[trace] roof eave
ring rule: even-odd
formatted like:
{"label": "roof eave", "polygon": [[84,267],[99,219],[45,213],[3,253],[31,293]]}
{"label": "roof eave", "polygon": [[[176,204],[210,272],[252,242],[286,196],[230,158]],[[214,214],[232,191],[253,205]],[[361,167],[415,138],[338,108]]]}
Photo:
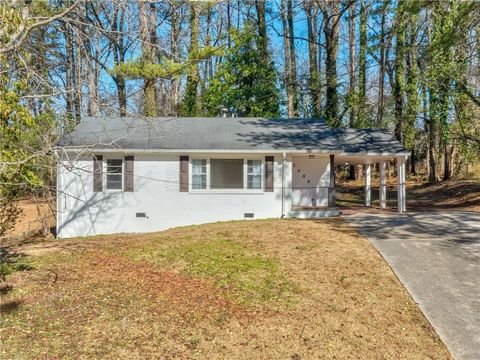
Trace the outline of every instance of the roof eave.
{"label": "roof eave", "polygon": [[111,153],[146,154],[175,153],[180,153],[184,154],[193,153],[229,153],[233,154],[246,153],[264,154],[262,153],[273,154],[317,154],[345,156],[374,156],[397,157],[409,157],[411,153],[407,151],[395,152],[371,152],[367,151],[355,152],[347,152],[340,150],[305,149],[228,149],[144,149],[112,148],[96,148],[93,146],[59,146],[54,149],[58,152],[96,153],[101,154]]}

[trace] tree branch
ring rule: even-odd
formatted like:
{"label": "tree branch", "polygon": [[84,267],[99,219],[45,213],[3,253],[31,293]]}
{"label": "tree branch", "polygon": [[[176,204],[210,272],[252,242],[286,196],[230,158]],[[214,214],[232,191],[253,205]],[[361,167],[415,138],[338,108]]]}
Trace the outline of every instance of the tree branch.
{"label": "tree branch", "polygon": [[[72,5],[62,12],[58,14],[51,17],[45,18],[44,20],[38,21],[25,28],[25,24],[21,25],[18,30],[14,35],[13,33],[13,38],[4,46],[0,47],[0,54],[16,50],[20,46],[21,46],[31,31],[36,28],[50,23],[65,16],[70,12],[79,4],[81,0],[76,0]],[[24,23],[33,18],[24,18],[23,21]]]}

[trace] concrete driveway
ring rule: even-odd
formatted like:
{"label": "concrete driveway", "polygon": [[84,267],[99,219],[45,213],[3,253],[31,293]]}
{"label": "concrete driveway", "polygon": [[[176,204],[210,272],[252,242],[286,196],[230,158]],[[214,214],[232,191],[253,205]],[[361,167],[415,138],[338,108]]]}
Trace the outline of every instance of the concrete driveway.
{"label": "concrete driveway", "polygon": [[456,359],[480,359],[480,214],[461,212],[448,212],[436,213],[418,212],[405,214],[358,214],[345,217],[354,227],[374,245],[390,265],[422,310]]}

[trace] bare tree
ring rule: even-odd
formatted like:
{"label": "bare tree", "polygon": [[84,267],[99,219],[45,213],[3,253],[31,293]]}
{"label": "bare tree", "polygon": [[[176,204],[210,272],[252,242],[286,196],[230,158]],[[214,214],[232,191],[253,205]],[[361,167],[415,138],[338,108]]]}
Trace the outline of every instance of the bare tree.
{"label": "bare tree", "polygon": [[[351,3],[349,10],[348,24],[349,32],[349,92],[350,102],[353,103],[356,95],[356,40],[356,35],[355,37],[356,30],[355,23],[356,13],[355,15],[356,7],[356,1]],[[351,106],[349,120],[349,124],[351,128],[356,127],[356,106]],[[356,176],[355,165],[351,164],[349,166],[349,179],[354,181]]]}
{"label": "bare tree", "polygon": [[318,4],[323,14],[324,20],[324,27],[325,43],[326,57],[325,62],[326,70],[326,105],[325,114],[327,122],[333,126],[340,126],[341,122],[338,109],[339,107],[338,101],[339,103],[337,88],[337,62],[339,43],[340,20],[344,12],[349,8],[351,1],[347,2],[331,1],[325,0],[321,1],[319,0]]}
{"label": "bare tree", "polygon": [[385,97],[384,92],[386,69],[386,56],[387,52],[386,35],[386,18],[390,0],[384,0],[382,7],[380,33],[379,50],[380,54],[379,59],[380,67],[379,74],[378,87],[377,120],[377,126],[382,127],[384,123],[384,103]]}
{"label": "bare tree", "polygon": [[[152,10],[154,10],[154,4],[151,2],[149,8],[144,0],[138,0],[137,4],[140,27],[140,36],[142,51],[142,62],[150,64],[155,62],[155,50],[154,46],[156,42],[155,29],[155,23],[152,24]],[[151,77],[144,77],[143,94],[143,100],[144,114],[147,116],[158,116],[157,93],[155,83],[155,78]]]}
{"label": "bare tree", "polygon": [[287,18],[287,11],[286,6],[287,0],[281,0],[281,15],[283,31],[283,37],[284,59],[284,73],[285,71],[284,80],[285,88],[287,95],[287,112],[289,117],[294,117],[294,101],[292,89],[292,73],[291,58],[290,51],[291,51],[289,39],[289,32]]}
{"label": "bare tree", "polygon": [[[304,1],[304,7],[307,20],[308,42],[309,72],[309,89],[314,116],[319,116],[322,112],[321,106],[320,83],[320,74],[318,61],[321,61],[321,57],[317,62],[317,36],[316,32],[318,12],[312,1]],[[322,46],[319,46],[319,51],[321,51]]]}

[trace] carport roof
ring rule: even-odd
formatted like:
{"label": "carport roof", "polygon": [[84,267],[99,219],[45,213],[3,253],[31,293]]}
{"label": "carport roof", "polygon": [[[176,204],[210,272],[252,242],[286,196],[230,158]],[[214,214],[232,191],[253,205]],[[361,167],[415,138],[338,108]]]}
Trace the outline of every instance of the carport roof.
{"label": "carport roof", "polygon": [[291,118],[287,119],[224,117],[164,117],[152,118],[130,117],[87,117],[70,133],[65,135],[58,144],[61,148],[90,148],[94,150],[118,150],[171,151],[198,152],[202,151],[289,152],[297,152],[387,155],[408,155],[406,149],[385,129],[365,129],[331,128],[321,119],[301,119]]}

